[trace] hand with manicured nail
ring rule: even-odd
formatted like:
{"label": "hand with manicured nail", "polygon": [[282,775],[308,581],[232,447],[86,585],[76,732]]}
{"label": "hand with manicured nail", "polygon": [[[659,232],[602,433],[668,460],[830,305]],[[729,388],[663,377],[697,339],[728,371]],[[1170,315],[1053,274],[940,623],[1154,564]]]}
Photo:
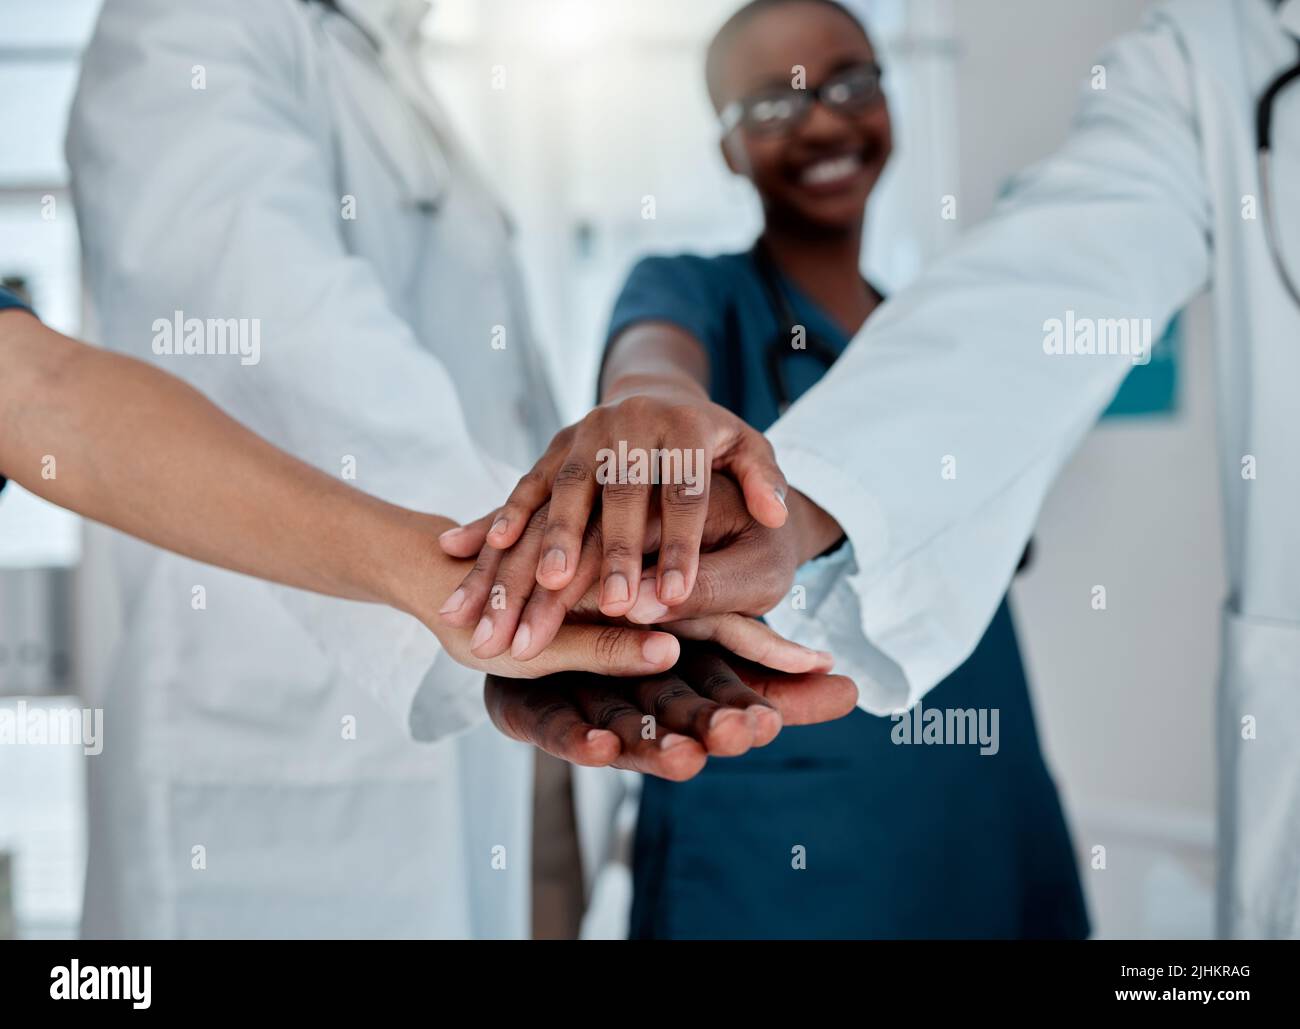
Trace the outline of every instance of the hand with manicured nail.
{"label": "hand with manicured nail", "polygon": [[[684,600],[693,587],[713,470],[726,471],[741,485],[748,510],[757,523],[777,528],[786,521],[786,484],[765,437],[728,410],[710,401],[700,384],[679,377],[649,382],[642,378],[621,393],[617,387],[581,421],[559,433],[534,468],[521,479],[501,509],[483,519],[488,544],[500,551],[515,546],[528,531],[537,534],[528,551],[534,560],[528,571],[541,587],[563,590],[575,577],[589,520],[599,519],[605,543],[599,557],[600,611],[611,618],[625,615],[637,598],[647,523],[653,517],[660,522],[656,581],[660,601],[670,606]],[[635,455],[623,468],[609,458],[614,454]],[[682,458],[661,463],[652,457],[668,453]],[[635,456],[639,453],[647,456],[638,469]],[[540,524],[534,516],[545,509]]]}
{"label": "hand with manicured nail", "polygon": [[[474,568],[466,572],[469,562],[440,555],[438,578],[443,585],[425,593],[435,606],[450,592],[439,613],[420,610],[419,615],[436,634],[451,657],[468,667],[509,677],[535,678],[563,671],[584,671],[613,676],[643,676],[665,671],[678,661],[680,639],[714,643],[744,658],[787,673],[827,672],[832,666],[832,656],[788,641],[760,621],[732,613],[676,621],[668,630],[654,631],[601,615],[594,594],[565,596],[536,587],[526,567],[511,555],[485,548]],[[525,570],[514,578],[499,567],[512,560]],[[529,621],[517,625],[520,609],[526,606],[518,597],[526,597]],[[484,576],[484,563],[493,573]]]}
{"label": "hand with manicured nail", "polygon": [[660,603],[655,590],[644,587],[626,617],[631,624],[660,624],[667,628],[679,620],[712,617],[725,611],[757,616],[765,614],[789,598],[797,570],[804,563],[822,554],[844,538],[843,531],[835,519],[794,488],[788,493],[789,519],[779,529],[770,529],[753,519],[733,493],[716,489],[705,534],[706,546],[702,553],[694,589],[689,596],[673,606]]}
{"label": "hand with manicured nail", "polygon": [[[690,623],[700,615],[765,614],[787,595],[800,562],[823,551],[841,535],[839,526],[796,491],[790,493],[791,517],[780,529],[770,529],[754,519],[738,486],[727,476],[716,476],[702,535],[704,550],[693,593],[672,606],[660,602],[657,590],[645,586],[635,591],[637,598],[628,608],[628,620],[637,623],[672,622],[678,635],[704,630]],[[605,611],[595,591],[608,589],[608,583],[596,585],[603,565],[603,525],[594,520],[589,526],[573,579],[562,590],[547,590],[534,583],[533,571],[544,533],[548,509],[543,505],[513,547],[503,552],[485,541],[492,516],[442,535],[442,549],[458,557],[478,556],[473,568],[442,608],[441,616],[448,624],[473,631],[472,651],[483,658],[507,653],[525,662],[542,653],[562,626],[570,610]],[[749,659],[762,660],[746,647],[756,638],[743,620],[709,624],[711,632],[735,630],[742,637],[728,648]],[[658,548],[662,523],[653,517],[645,528],[644,545],[651,554]],[[656,573],[654,564],[638,574],[653,579]],[[808,672],[812,666],[782,670]]]}
{"label": "hand with manicured nail", "polygon": [[[427,619],[443,647],[455,661],[472,669],[514,678],[532,679],[561,672],[581,671],[612,676],[648,675],[667,670],[675,664],[680,654],[679,632],[649,631],[637,626],[570,622],[561,626],[544,652],[527,661],[518,659],[507,653],[487,657],[476,651],[472,632],[436,623],[437,619]],[[703,618],[700,623],[709,624],[712,620]]]}
{"label": "hand with manicured nail", "polygon": [[770,743],[784,725],[814,724],[849,714],[858,698],[855,685],[845,677],[817,673],[785,674],[745,662],[715,648],[687,644],[677,665],[668,673],[639,680],[614,680],[586,675],[564,674],[526,682],[489,675],[485,684],[485,702],[492,722],[506,735],[538,747],[559,758],[579,765],[619,767],[678,781],[696,776],[709,757],[735,756]]}

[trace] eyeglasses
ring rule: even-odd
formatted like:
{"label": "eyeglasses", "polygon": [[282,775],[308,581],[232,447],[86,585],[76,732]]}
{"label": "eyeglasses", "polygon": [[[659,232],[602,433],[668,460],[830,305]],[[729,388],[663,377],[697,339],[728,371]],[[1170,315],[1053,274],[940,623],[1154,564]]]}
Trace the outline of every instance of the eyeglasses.
{"label": "eyeglasses", "polygon": [[819,101],[829,109],[841,115],[850,116],[860,113],[876,103],[882,96],[881,82],[882,69],[876,62],[869,62],[845,69],[833,75],[814,89],[773,89],[728,104],[721,113],[720,120],[724,136],[741,126],[755,134],[774,135],[788,133],[800,124],[810,113],[815,102]]}

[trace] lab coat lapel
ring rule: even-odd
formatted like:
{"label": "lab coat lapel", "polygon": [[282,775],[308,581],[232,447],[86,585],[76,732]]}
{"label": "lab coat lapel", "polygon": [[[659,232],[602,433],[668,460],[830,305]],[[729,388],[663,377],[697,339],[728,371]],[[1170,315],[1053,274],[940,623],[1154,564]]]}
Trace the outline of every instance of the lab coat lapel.
{"label": "lab coat lapel", "polygon": [[446,164],[452,160],[461,167],[508,227],[512,227],[507,207],[487,183],[488,179],[461,146],[447,116],[428,87],[420,65],[421,27],[432,7],[427,0],[338,0],[338,8],[354,27],[358,36],[364,37],[391,89],[407,103],[403,110],[393,105],[380,117],[372,106],[363,114],[380,119],[374,127],[377,145],[396,155],[410,149],[413,128],[418,125],[426,130],[423,139],[431,169],[427,170],[421,188],[418,168],[402,178],[414,180],[410,187],[413,201],[423,206],[437,207],[452,175]]}
{"label": "lab coat lapel", "polygon": [[1286,32],[1300,39],[1300,0],[1283,0],[1279,8],[1278,16]]}
{"label": "lab coat lapel", "polygon": [[371,142],[400,185],[405,203],[431,211],[440,205],[449,183],[448,153],[451,139],[443,123],[430,117],[424,103],[428,97],[409,53],[429,5],[423,0],[337,0],[340,18],[327,15],[326,32],[346,51],[335,65],[342,79],[342,102],[352,107]]}

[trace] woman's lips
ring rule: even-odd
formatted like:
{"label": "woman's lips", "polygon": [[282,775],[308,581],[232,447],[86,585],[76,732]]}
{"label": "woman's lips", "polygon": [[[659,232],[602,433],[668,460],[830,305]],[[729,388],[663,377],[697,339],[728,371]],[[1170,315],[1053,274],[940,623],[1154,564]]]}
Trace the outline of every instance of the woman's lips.
{"label": "woman's lips", "polygon": [[816,187],[829,187],[843,184],[855,178],[862,170],[864,166],[862,159],[858,154],[847,154],[839,157],[820,160],[805,167],[799,175],[800,185]]}

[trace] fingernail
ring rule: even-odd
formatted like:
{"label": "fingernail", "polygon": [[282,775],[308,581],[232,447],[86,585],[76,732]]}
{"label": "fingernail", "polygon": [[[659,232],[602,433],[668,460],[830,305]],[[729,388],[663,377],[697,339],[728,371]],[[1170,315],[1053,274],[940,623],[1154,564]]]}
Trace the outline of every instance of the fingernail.
{"label": "fingernail", "polygon": [[669,733],[660,738],[660,747],[661,751],[669,750],[682,744],[688,742],[688,737],[679,734]]}
{"label": "fingernail", "polygon": [[558,548],[553,548],[546,554],[541,567],[542,574],[555,575],[562,574],[567,568],[567,559],[564,551]]}
{"label": "fingernail", "polygon": [[782,507],[788,511],[785,498],[785,490],[777,487],[774,491],[775,497]]}
{"label": "fingernail", "polygon": [[465,602],[466,596],[465,592],[463,588],[458,588],[445,602],[440,609],[440,614],[449,614],[459,611]]}
{"label": "fingernail", "polygon": [[676,641],[672,637],[661,634],[656,634],[647,639],[643,645],[642,650],[643,656],[648,663],[657,667],[673,660],[677,651]]}
{"label": "fingernail", "polygon": [[779,711],[774,708],[761,704],[753,704],[747,710],[754,715],[757,726],[773,733],[779,732],[783,724],[783,719]]}
{"label": "fingernail", "polygon": [[604,737],[615,735],[607,730],[593,728],[586,733],[586,742],[593,743]]}
{"label": "fingernail", "polygon": [[517,658],[521,656],[527,649],[531,641],[531,630],[527,624],[523,624],[518,629],[514,637],[511,648],[511,655]]}
{"label": "fingernail", "polygon": [[455,527],[441,533],[439,536],[439,541],[447,540],[459,535],[465,531],[462,527]]}
{"label": "fingernail", "polygon": [[647,589],[643,587],[639,594],[636,603],[626,615],[631,621],[642,624],[649,624],[657,621],[668,614],[668,608],[657,599],[653,589]]}
{"label": "fingernail", "polygon": [[664,576],[660,582],[659,594],[661,599],[666,601],[684,598],[686,594],[686,585],[684,575],[679,570],[670,570]]}
{"label": "fingernail", "polygon": [[490,534],[498,535],[503,534],[508,530],[508,522],[503,516],[494,522],[490,530]]}
{"label": "fingernail", "polygon": [[625,576],[620,573],[613,573],[605,580],[602,603],[609,604],[626,603],[630,598],[629,584]]}
{"label": "fingernail", "polygon": [[734,721],[738,718],[742,720],[749,718],[745,711],[735,708],[722,707],[713,713],[709,721],[709,729],[715,729],[727,721]]}
{"label": "fingernail", "polygon": [[486,616],[481,619],[476,628],[471,640],[471,650],[477,649],[491,637],[493,630],[492,621]]}

